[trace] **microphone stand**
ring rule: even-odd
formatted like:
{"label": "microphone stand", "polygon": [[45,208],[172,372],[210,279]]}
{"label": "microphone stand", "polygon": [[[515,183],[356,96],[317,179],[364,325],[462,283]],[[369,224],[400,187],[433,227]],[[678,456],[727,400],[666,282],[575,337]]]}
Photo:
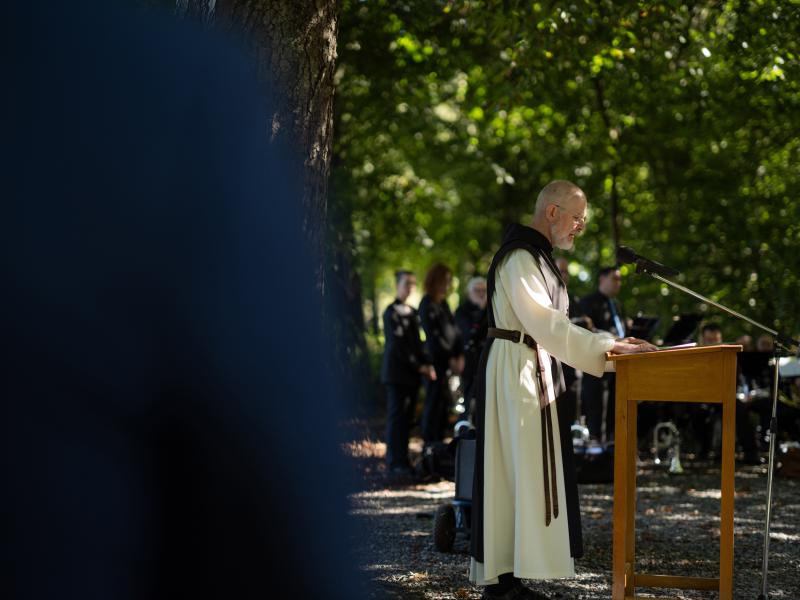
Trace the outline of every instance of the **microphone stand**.
{"label": "microphone stand", "polygon": [[[773,493],[773,481],[775,450],[777,434],[777,407],[779,372],[779,348],[791,354],[791,346],[797,347],[800,357],[800,342],[760,323],[732,309],[713,301],[686,287],[669,280],[652,270],[648,261],[641,259],[634,260],[636,267],[636,274],[645,273],[658,280],[742,320],[746,321],[765,332],[772,334],[775,338],[775,344],[773,355],[774,371],[772,389],[772,410],[769,431],[769,448],[766,511],[765,518],[762,565],[762,582],[761,591],[756,600],[767,600],[768,596],[767,584],[769,540]],[[657,268],[658,264],[651,267]]]}

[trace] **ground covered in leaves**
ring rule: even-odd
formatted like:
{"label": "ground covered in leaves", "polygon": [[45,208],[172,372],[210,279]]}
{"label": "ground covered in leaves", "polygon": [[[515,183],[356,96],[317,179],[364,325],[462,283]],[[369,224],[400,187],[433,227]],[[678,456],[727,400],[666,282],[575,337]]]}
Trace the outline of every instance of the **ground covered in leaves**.
{"label": "ground covered in leaves", "polygon": [[[355,423],[349,427],[351,441],[344,447],[359,472],[360,490],[351,497],[351,509],[362,535],[357,552],[360,567],[373,582],[374,598],[449,599],[479,599],[481,591],[468,582],[468,540],[459,536],[452,553],[437,552],[432,543],[433,514],[438,506],[453,499],[454,484],[448,481],[400,482],[388,479],[381,461],[386,447],[371,436],[367,425]],[[638,472],[636,560],[639,573],[716,577],[719,549],[719,467],[715,463],[685,460],[683,475],[673,475],[645,460]],[[580,485],[585,557],[576,562],[576,579],[528,583],[534,588],[559,599],[608,600],[611,586],[612,512],[613,487],[609,484]],[[734,577],[735,599],[756,599],[761,590],[761,565],[766,488],[766,467],[736,465]],[[800,600],[800,479],[776,478],[769,555],[769,598]],[[718,598],[717,592],[639,589],[643,597],[693,599]],[[416,439],[411,449],[419,452],[420,442]]]}

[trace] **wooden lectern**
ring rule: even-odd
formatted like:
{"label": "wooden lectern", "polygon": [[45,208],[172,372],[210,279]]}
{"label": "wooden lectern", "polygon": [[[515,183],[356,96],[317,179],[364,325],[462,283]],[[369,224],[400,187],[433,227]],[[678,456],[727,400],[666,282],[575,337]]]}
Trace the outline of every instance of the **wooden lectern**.
{"label": "wooden lectern", "polygon": [[[736,378],[736,355],[742,348],[737,345],[718,345],[627,355],[608,355],[616,366],[616,399],[613,528],[612,600],[634,600],[636,587],[718,590],[720,600],[732,600],[734,477]],[[720,403],[722,407],[721,505],[719,578],[708,578],[645,574],[635,573],[635,512],[637,449],[637,404],[642,401]]]}

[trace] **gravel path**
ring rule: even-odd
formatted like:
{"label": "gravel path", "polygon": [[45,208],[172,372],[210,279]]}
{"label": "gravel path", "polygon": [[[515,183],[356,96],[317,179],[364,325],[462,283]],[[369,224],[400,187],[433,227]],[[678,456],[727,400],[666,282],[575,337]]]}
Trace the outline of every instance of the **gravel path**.
{"label": "gravel path", "polygon": [[[453,553],[439,553],[432,544],[433,514],[437,507],[453,498],[454,484],[444,481],[416,484],[389,484],[382,463],[384,445],[370,440],[366,426],[352,428],[355,435],[345,449],[358,469],[363,489],[351,497],[352,513],[364,538],[357,552],[360,566],[376,584],[374,598],[447,599],[478,599],[481,591],[468,583],[468,540],[457,538]],[[685,474],[673,476],[647,462],[639,469],[636,526],[637,572],[715,577],[719,550],[719,467],[709,463],[684,461]],[[580,485],[585,557],[576,562],[576,579],[529,583],[532,587],[559,599],[608,600],[611,586],[612,485]],[[734,578],[735,599],[755,600],[760,592],[764,510],[766,491],[766,467],[736,467]],[[800,600],[800,479],[776,478],[770,546],[769,598]],[[717,598],[717,593],[693,591],[640,589],[647,597],[686,600]],[[419,439],[411,449],[419,452]]]}

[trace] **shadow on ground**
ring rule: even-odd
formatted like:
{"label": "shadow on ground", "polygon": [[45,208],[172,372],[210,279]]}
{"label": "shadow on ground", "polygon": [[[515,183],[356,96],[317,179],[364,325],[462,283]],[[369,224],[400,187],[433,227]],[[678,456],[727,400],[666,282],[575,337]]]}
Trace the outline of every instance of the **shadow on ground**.
{"label": "shadow on ground", "polygon": [[[445,599],[478,599],[481,591],[468,583],[468,540],[458,537],[452,553],[437,552],[432,543],[433,514],[437,507],[453,498],[454,484],[444,481],[415,484],[389,481],[382,466],[383,444],[365,437],[345,445],[358,471],[362,489],[351,497],[352,512],[363,536],[357,552],[361,568],[376,585],[374,598]],[[719,468],[713,464],[686,461],[684,475],[673,476],[647,462],[638,472],[636,562],[638,572],[715,577],[719,550]],[[586,557],[576,562],[576,579],[545,582],[530,582],[531,587],[557,598],[581,600],[608,600],[611,586],[612,484],[581,485],[581,506]],[[755,600],[760,592],[766,477],[765,467],[736,467],[734,598]],[[776,478],[770,551],[769,598],[800,600],[800,531],[800,482],[796,479]],[[719,597],[713,592],[640,589],[644,597],[693,600]]]}

